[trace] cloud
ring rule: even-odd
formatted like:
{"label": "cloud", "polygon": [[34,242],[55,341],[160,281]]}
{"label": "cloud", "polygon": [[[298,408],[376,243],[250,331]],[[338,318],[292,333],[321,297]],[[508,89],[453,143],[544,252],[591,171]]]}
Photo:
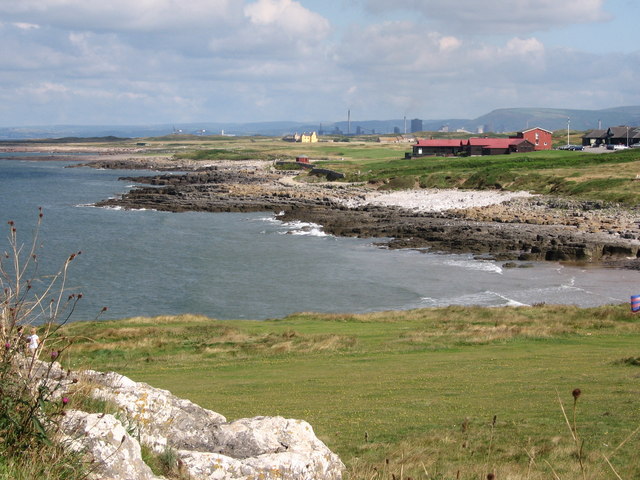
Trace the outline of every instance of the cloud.
{"label": "cloud", "polygon": [[[619,104],[627,105],[640,103],[640,93],[633,90],[640,76],[640,64],[636,60],[638,55],[618,54],[615,59],[565,48],[550,48],[534,36],[510,36],[501,40],[449,35],[426,29],[422,23],[404,21],[352,27],[345,37],[343,47],[336,49],[336,63],[348,74],[350,85],[358,85],[356,90],[344,95],[349,104],[357,107],[358,116],[373,118],[374,110],[432,118],[473,117],[500,107],[529,106],[545,107],[600,108]],[[607,100],[607,92],[619,92],[615,101]],[[616,65],[616,75],[612,76],[611,70],[602,65]]]}
{"label": "cloud", "polygon": [[609,15],[603,11],[604,0],[511,0],[507,2],[500,0],[461,0],[444,2],[440,0],[396,0],[392,2],[385,0],[363,0],[366,8],[372,12],[381,14],[395,10],[404,10],[415,12],[427,20],[435,23],[441,29],[470,33],[529,33],[552,28],[561,25],[596,22],[609,19]]}
{"label": "cloud", "polygon": [[19,29],[25,30],[29,30],[36,29],[40,28],[40,26],[35,24],[23,22],[17,22],[12,24]]}
{"label": "cloud", "polygon": [[0,12],[6,20],[44,25],[60,28],[79,30],[120,31],[172,31],[186,28],[205,28],[228,21],[238,9],[237,3],[232,0],[189,0],[188,4],[177,0],[111,0],[107,2],[79,0],[22,0],[0,3]]}
{"label": "cloud", "polygon": [[[471,117],[499,107],[526,106],[557,106],[592,108],[639,103],[640,60],[637,53],[600,55],[545,45],[542,35],[533,30],[602,19],[602,0],[540,1],[541,10],[531,10],[533,2],[526,0],[500,1],[459,0],[455,3],[430,0],[356,0],[368,9],[402,21],[384,21],[376,16],[353,16],[354,10],[309,0],[112,0],[106,3],[83,0],[27,0],[0,2],[0,65],[0,105],[3,121],[15,124],[42,123],[148,123],[211,120],[251,121],[281,119],[329,120],[344,117],[350,107],[354,118],[387,118],[404,115],[425,118]],[[492,35],[475,35],[490,28]]]}
{"label": "cloud", "polygon": [[326,40],[331,30],[330,22],[322,16],[305,8],[298,2],[290,0],[259,0],[245,6],[243,10],[244,16],[242,27],[221,35],[212,36],[209,42],[209,48],[213,53],[235,59],[239,57],[252,58],[254,63],[248,65],[251,70],[255,69],[256,65],[266,61],[289,61],[296,63],[302,58],[312,59],[324,56],[325,49],[321,46]]}
{"label": "cloud", "polygon": [[276,28],[282,33],[286,35],[294,34],[304,37],[310,37],[314,38],[318,36],[323,37],[329,30],[329,23],[324,17],[305,8],[300,3],[290,0],[259,0],[256,2],[248,5],[244,8],[244,12],[254,26]]}
{"label": "cloud", "polygon": [[377,75],[371,80],[380,81],[378,75],[383,74],[389,78],[404,77],[408,74],[421,75],[427,72],[435,72],[454,69],[460,65],[460,56],[465,54],[463,41],[457,37],[443,35],[436,32],[425,30],[413,22],[398,22],[386,22],[365,27],[353,26],[346,35],[342,48],[337,49],[336,59],[343,68],[360,71],[365,75]]}

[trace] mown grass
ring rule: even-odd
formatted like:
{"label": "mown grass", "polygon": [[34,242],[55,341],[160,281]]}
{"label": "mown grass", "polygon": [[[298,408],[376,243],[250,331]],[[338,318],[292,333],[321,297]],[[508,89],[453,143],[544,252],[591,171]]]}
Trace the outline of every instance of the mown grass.
{"label": "mown grass", "polygon": [[606,454],[623,479],[639,477],[640,467],[635,456],[639,442],[635,436],[614,453],[615,448],[640,425],[640,408],[637,400],[640,369],[627,359],[639,357],[640,318],[631,315],[626,305],[581,309],[572,306],[543,306],[496,309],[455,307],[362,315],[330,315],[300,314],[268,321],[220,321],[194,316],[143,318],[94,323],[77,323],[67,326],[64,334],[78,337],[68,357],[69,367],[114,370],[187,398],[234,419],[257,415],[280,415],[308,420],[321,438],[347,463],[350,478],[407,478],[486,478],[486,473],[493,470],[499,478],[552,478],[551,467],[563,478],[579,478],[576,451],[559,407],[558,394],[569,410],[574,387],[582,390],[577,413],[578,432],[585,441],[587,478],[615,478],[601,456]]}

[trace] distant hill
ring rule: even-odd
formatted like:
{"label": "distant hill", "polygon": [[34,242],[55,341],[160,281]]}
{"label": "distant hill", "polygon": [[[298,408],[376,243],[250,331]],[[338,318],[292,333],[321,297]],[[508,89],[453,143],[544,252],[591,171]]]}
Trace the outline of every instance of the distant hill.
{"label": "distant hill", "polygon": [[[504,132],[517,131],[536,126],[552,131],[567,128],[567,119],[570,119],[570,129],[575,130],[588,130],[623,125],[640,125],[640,106],[623,107],[598,110],[557,109],[549,108],[519,108],[499,109],[477,118],[472,121],[468,126],[484,126],[484,131]],[[474,131],[473,127],[468,130]]]}
{"label": "distant hill", "polygon": [[[341,121],[335,122],[319,121],[314,123],[310,122],[281,121],[246,123],[207,122],[170,125],[166,124],[152,125],[89,126],[65,125],[20,127],[0,127],[0,140],[15,140],[75,137],[80,138],[112,136],[130,138],[153,137],[176,133],[203,135],[219,134],[281,136],[286,134],[316,131],[324,133],[379,134],[400,133],[409,132],[410,120],[398,119],[385,120]],[[623,125],[640,126],[640,106],[628,106],[599,110],[556,109],[552,108],[514,108],[498,109],[474,119],[423,119],[422,131],[436,131],[446,128],[451,132],[461,129],[474,133],[481,131],[498,133],[520,131],[528,128],[539,127],[551,130],[566,129],[569,118],[571,130],[588,130]]]}

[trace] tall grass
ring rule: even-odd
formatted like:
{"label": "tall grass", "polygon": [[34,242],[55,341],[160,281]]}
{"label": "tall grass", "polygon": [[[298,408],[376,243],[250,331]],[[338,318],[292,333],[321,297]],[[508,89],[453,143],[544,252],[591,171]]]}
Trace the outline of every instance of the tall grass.
{"label": "tall grass", "polygon": [[[60,359],[69,343],[58,334],[58,329],[68,320],[81,296],[67,293],[65,286],[69,266],[78,253],[71,254],[57,273],[46,275],[39,271],[40,258],[38,232],[42,215],[40,211],[37,225],[31,241],[25,245],[19,240],[17,227],[12,221],[8,221],[9,231],[7,248],[0,259],[0,343],[2,347],[0,358],[0,478],[15,478],[72,479],[85,477],[85,470],[79,456],[66,452],[54,439],[68,399],[59,395],[62,381],[52,374],[53,362]],[[39,336],[39,342],[27,345],[24,331],[28,328]],[[39,358],[47,359],[49,363],[40,363]]]}

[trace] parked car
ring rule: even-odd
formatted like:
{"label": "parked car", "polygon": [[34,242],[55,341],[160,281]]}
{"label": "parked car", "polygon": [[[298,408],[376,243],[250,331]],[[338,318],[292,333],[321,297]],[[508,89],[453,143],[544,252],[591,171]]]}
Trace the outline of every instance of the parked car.
{"label": "parked car", "polygon": [[626,145],[622,145],[622,144],[620,145],[615,145],[613,146],[613,150],[622,150],[630,148]]}
{"label": "parked car", "polygon": [[583,146],[579,145],[569,145],[567,149],[569,150],[576,151],[581,151],[583,150]]}
{"label": "parked car", "polygon": [[630,145],[630,148],[640,148],[640,142],[638,143],[637,143]]}

